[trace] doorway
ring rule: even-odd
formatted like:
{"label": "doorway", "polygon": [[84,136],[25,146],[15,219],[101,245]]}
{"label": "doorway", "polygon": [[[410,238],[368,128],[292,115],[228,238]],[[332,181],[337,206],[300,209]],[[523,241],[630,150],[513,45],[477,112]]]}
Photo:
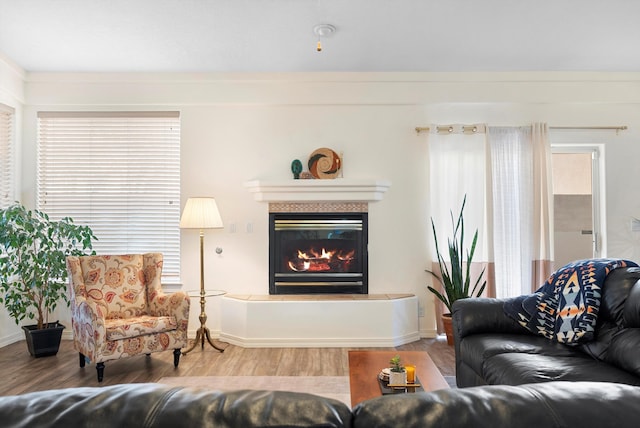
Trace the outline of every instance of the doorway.
{"label": "doorway", "polygon": [[601,227],[603,215],[601,211],[602,207],[600,185],[602,181],[600,175],[600,152],[598,147],[579,147],[557,146],[552,149],[552,173],[554,197],[554,270],[559,268],[570,262],[582,259],[602,257],[602,249],[603,237]]}

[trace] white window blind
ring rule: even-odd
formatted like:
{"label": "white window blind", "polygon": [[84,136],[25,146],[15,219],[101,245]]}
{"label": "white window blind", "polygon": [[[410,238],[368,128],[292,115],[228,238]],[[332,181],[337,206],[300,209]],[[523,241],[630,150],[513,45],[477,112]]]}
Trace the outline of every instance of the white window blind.
{"label": "white window blind", "polygon": [[93,249],[100,254],[119,254],[159,252],[164,254],[163,282],[178,282],[180,262],[180,120],[178,112],[39,112],[38,156],[38,208],[55,218],[70,217],[78,224],[89,225],[98,239]]}
{"label": "white window blind", "polygon": [[15,168],[13,132],[14,110],[7,106],[0,104],[0,208],[6,207],[15,202]]}

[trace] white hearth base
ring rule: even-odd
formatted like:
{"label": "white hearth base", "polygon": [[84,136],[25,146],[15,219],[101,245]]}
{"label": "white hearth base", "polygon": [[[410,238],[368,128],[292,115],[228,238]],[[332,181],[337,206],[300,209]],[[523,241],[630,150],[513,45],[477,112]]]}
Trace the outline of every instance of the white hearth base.
{"label": "white hearth base", "polygon": [[393,347],[419,340],[418,307],[417,296],[410,294],[384,294],[380,295],[277,295],[270,296],[259,295],[228,295],[223,297],[220,340],[239,346],[255,348],[260,347]]}

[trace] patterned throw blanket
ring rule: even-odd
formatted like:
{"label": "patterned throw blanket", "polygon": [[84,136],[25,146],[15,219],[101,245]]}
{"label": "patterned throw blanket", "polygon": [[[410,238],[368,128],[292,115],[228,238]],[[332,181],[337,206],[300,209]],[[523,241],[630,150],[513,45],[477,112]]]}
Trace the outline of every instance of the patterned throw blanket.
{"label": "patterned throw blanket", "polygon": [[601,292],[604,281],[609,272],[619,267],[632,266],[638,266],[635,262],[619,259],[589,259],[574,262],[566,265],[553,273],[543,286],[538,289],[534,294],[521,296],[504,304],[504,312],[530,331],[556,341],[569,345],[576,345],[587,342],[593,339],[600,304]]}

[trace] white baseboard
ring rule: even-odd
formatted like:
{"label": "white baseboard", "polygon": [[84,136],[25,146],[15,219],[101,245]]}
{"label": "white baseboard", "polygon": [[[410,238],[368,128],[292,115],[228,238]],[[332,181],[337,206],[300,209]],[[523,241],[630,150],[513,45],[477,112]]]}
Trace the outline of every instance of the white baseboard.
{"label": "white baseboard", "polygon": [[420,337],[423,338],[436,338],[438,335],[437,331],[434,329],[421,329],[420,332]]}
{"label": "white baseboard", "polygon": [[[7,346],[16,342],[23,341],[25,340],[24,332],[20,331],[6,336],[0,337],[0,348]],[[63,331],[61,339],[64,340],[73,340],[73,335],[72,331]]]}
{"label": "white baseboard", "polygon": [[24,333],[22,331],[2,337],[0,337],[0,347],[3,347],[11,344],[25,339]]}
{"label": "white baseboard", "polygon": [[311,348],[334,347],[340,348],[377,347],[393,347],[416,341],[420,339],[417,333],[407,335],[403,337],[357,338],[359,337],[347,338],[245,338],[222,333],[219,338],[220,341],[247,348]]}

